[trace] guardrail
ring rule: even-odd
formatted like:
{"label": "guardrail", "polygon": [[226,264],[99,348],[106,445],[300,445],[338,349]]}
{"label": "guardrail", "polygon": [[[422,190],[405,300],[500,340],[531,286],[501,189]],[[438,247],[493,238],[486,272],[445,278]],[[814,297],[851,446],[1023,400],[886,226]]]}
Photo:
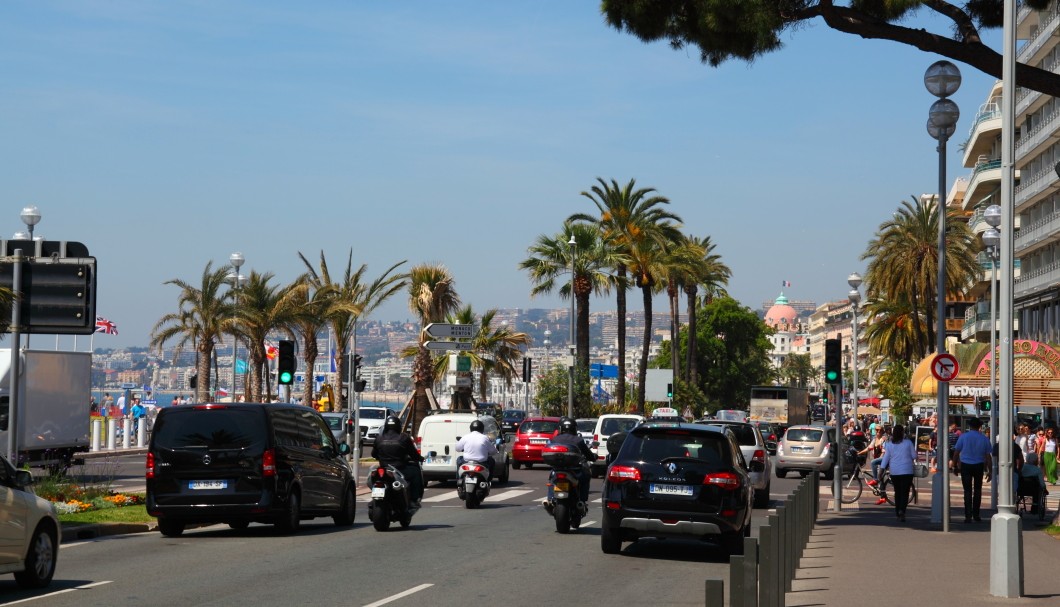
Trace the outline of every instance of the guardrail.
{"label": "guardrail", "polygon": [[[729,585],[729,607],[784,607],[785,593],[791,590],[799,560],[813,530],[818,515],[820,483],[819,475],[811,474],[803,479],[792,494],[781,503],[767,518],[768,523],[759,527],[759,538],[744,538],[744,554],[730,556]],[[724,605],[724,582],[720,580],[706,580],[706,605]]]}

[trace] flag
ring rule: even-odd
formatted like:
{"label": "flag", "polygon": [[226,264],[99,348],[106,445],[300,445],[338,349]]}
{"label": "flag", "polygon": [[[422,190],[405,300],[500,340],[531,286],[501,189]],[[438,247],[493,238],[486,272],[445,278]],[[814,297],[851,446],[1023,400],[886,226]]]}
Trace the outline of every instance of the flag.
{"label": "flag", "polygon": [[235,366],[235,374],[246,374],[248,369],[248,363],[242,359],[237,359]]}
{"label": "flag", "polygon": [[782,287],[791,287],[792,285],[793,284],[789,281],[782,281]]}
{"label": "flag", "polygon": [[95,325],[95,332],[101,332],[105,334],[110,334],[117,335],[118,333],[117,328],[115,323],[97,315]]}
{"label": "flag", "polygon": [[272,360],[276,359],[278,355],[278,348],[276,345],[266,342],[265,346],[267,359]]}
{"label": "flag", "polygon": [[332,348],[330,358],[330,372],[335,373],[338,371],[336,361],[335,352]]}

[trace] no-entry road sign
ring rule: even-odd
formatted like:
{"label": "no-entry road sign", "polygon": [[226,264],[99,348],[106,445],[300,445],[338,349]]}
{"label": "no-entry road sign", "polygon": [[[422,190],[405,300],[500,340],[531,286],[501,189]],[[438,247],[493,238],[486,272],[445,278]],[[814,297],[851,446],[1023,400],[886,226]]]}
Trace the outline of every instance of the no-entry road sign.
{"label": "no-entry road sign", "polygon": [[949,381],[957,376],[959,369],[957,359],[952,355],[947,353],[943,353],[935,356],[931,364],[931,371],[934,377],[940,381]]}

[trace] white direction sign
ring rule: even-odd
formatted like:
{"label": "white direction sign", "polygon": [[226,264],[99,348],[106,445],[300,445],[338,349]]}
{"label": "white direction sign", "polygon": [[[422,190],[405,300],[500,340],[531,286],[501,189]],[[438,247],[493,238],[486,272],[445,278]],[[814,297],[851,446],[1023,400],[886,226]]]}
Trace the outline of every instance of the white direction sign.
{"label": "white direction sign", "polygon": [[474,326],[469,324],[430,323],[424,328],[427,335],[434,338],[474,338]]}
{"label": "white direction sign", "polygon": [[935,356],[931,364],[931,370],[934,377],[940,381],[949,381],[957,375],[959,369],[957,359],[951,354],[943,353]]}
{"label": "white direction sign", "polygon": [[423,344],[428,350],[437,351],[468,351],[472,350],[472,344],[468,342],[440,341],[428,341]]}

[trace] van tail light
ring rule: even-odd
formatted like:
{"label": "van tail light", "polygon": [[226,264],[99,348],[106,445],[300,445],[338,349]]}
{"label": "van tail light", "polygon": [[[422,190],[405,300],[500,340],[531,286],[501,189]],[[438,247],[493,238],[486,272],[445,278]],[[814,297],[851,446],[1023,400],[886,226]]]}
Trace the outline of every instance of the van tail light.
{"label": "van tail light", "polygon": [[639,469],[635,467],[612,465],[608,470],[607,481],[615,484],[631,481],[641,481],[641,475]]}
{"label": "van tail light", "polygon": [[716,486],[723,489],[730,490],[735,490],[739,488],[741,484],[740,477],[732,472],[718,472],[705,475],[703,482],[704,485]]}
{"label": "van tail light", "polygon": [[752,458],[752,462],[758,462],[764,465],[766,462],[766,456],[764,450],[759,449],[754,452]]}
{"label": "van tail light", "polygon": [[421,448],[422,444],[422,437],[418,436],[415,439],[415,446],[418,453],[422,454]]}
{"label": "van tail light", "polygon": [[146,478],[151,479],[155,478],[155,457],[153,453],[149,451],[146,456]]}
{"label": "van tail light", "polygon": [[263,451],[262,462],[262,477],[276,477],[276,468],[275,453],[274,449],[270,448]]}

